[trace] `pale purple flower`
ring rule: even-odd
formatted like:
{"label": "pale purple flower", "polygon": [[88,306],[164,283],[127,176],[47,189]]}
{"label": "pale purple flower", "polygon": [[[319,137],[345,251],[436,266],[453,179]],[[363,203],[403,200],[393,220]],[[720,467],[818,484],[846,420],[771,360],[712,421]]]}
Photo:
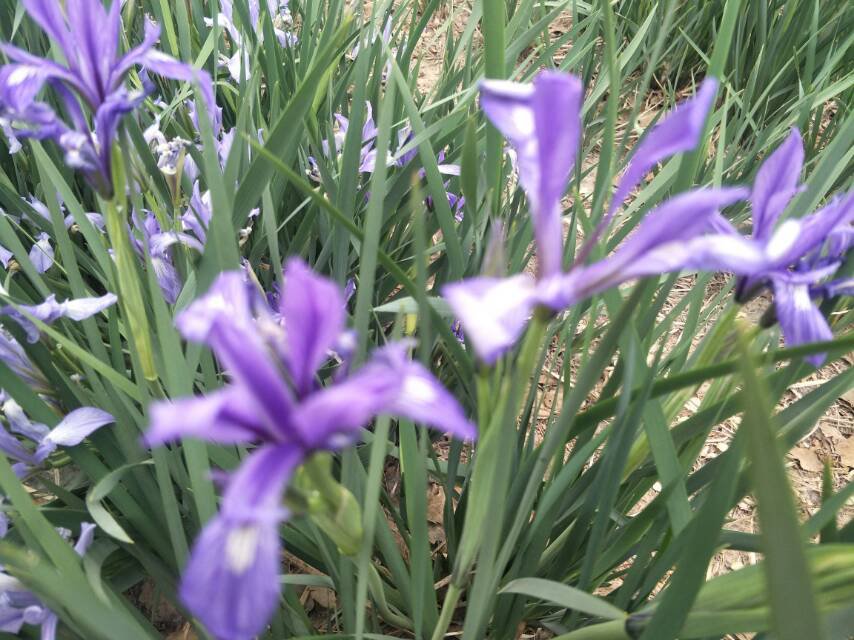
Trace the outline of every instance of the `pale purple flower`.
{"label": "pale purple flower", "polygon": [[[670,198],[648,214],[628,240],[607,258],[589,265],[578,263],[567,273],[563,273],[562,197],[575,163],[581,135],[581,107],[583,92],[580,79],[567,74],[546,71],[539,74],[531,85],[504,81],[484,81],[481,86],[481,104],[490,121],[506,136],[515,152],[520,184],[526,193],[532,218],[537,251],[538,277],[522,274],[508,278],[482,276],[445,286],[443,292],[479,357],[490,364],[515,343],[536,307],[543,306],[555,313],[584,299],[635,278],[688,269],[709,269],[731,264],[750,243],[733,241],[729,236],[702,237],[718,210],[746,198],[746,190],[737,188],[699,189]],[[636,149],[626,171],[618,185],[605,219],[606,224],[634,187],[652,167],[673,154],[688,150],[697,144],[717,86],[714,79],[706,79],[695,97],[681,104],[650,131]]]}
{"label": "pale purple flower", "polygon": [[196,543],[184,575],[181,594],[186,606],[207,625],[212,634],[225,640],[248,640],[263,631],[278,601],[281,544],[277,527],[288,515],[281,505],[282,492],[295,468],[316,451],[337,450],[358,442],[360,430],[379,414],[392,414],[430,425],[463,439],[473,439],[477,433],[452,395],[422,365],[408,359],[408,343],[391,344],[374,352],[369,361],[356,371],[333,376],[334,381],[324,386],[318,373],[347,334],[344,296],[336,284],[315,274],[297,258],[287,261],[284,290],[277,314],[271,312],[266,298],[240,271],[221,274],[209,291],[178,316],[176,324],[186,339],[208,343],[232,380],[225,388],[210,394],[153,405],[146,440],[152,446],[180,438],[196,438],[223,444],[259,444],[231,477],[224,494],[220,512],[205,528]]}
{"label": "pale purple flower", "polygon": [[50,393],[50,386],[42,372],[37,368],[19,342],[4,328],[0,327],[0,360],[11,369],[13,373],[37,393]]}
{"label": "pale purple flower", "polygon": [[26,332],[28,341],[32,343],[36,342],[40,335],[38,329],[23,312],[49,325],[63,317],[78,321],[91,317],[116,303],[117,297],[110,292],[102,296],[73,299],[58,303],[54,294],[49,295],[45,301],[37,305],[21,305],[0,307],[0,315],[6,315],[14,319]]}
{"label": "pale purple flower", "polygon": [[[220,65],[226,68],[233,80],[239,82],[243,73],[247,79],[251,76],[250,59],[250,49],[244,45],[243,38],[234,21],[232,0],[220,0],[220,11],[217,15],[217,24],[228,34],[232,44],[234,53],[231,57],[220,55]],[[273,23],[274,33],[279,44],[282,48],[296,45],[298,41],[297,37],[289,31],[292,21],[287,1],[281,2],[277,0],[266,0],[267,11]],[[261,6],[258,0],[249,0],[248,8],[251,28],[255,29],[260,42],[263,42],[263,29],[259,22]],[[204,18],[207,27],[213,26],[213,21],[209,18]]]}
{"label": "pale purple flower", "polygon": [[[114,422],[113,416],[105,411],[92,407],[79,408],[70,412],[52,429],[44,424],[31,421],[17,402],[7,396],[0,407],[8,425],[8,430],[0,426],[0,451],[15,461],[13,468],[19,477],[23,477],[43,463],[59,446],[70,447],[77,445],[99,428]],[[31,442],[30,446],[11,434],[18,434]]]}
{"label": "pale purple flower", "polygon": [[[747,240],[726,220],[719,216],[714,221],[714,229],[748,244],[737,267],[729,270],[742,275],[737,287],[736,299],[744,301],[766,286],[770,286],[774,293],[774,308],[786,342],[790,346],[832,339],[831,327],[813,300],[843,295],[849,290],[850,285],[846,280],[827,282],[841,265],[854,241],[854,193],[843,194],[834,198],[820,210],[799,218],[791,217],[779,222],[790,201],[800,189],[799,183],[804,157],[803,143],[799,131],[793,128],[788,137],[762,164],[758,170],[750,197],[753,220],[751,239]],[[825,361],[825,354],[816,354],[806,359],[817,367]]]}
{"label": "pale purple flower", "polygon": [[[65,59],[65,65],[40,58],[9,44],[0,45],[0,49],[12,62],[0,68],[0,118],[4,130],[19,138],[53,139],[63,149],[68,165],[80,169],[97,189],[107,196],[112,195],[111,149],[121,118],[138,106],[153,87],[148,82],[142,92],[131,93],[124,86],[125,75],[136,66],[165,77],[198,83],[210,111],[214,110],[215,100],[211,78],[204,72],[176,60],[153,48],[159,38],[160,27],[152,22],[147,22],[143,42],[123,55],[118,51],[121,29],[121,0],[113,0],[108,11],[100,0],[67,0],[65,5],[54,0],[21,0],[24,9],[58,46]],[[47,84],[64,106],[69,124],[58,115],[48,103],[37,98]],[[89,111],[88,119],[81,104]]]}
{"label": "pale purple flower", "polygon": [[53,265],[54,259],[54,251],[50,241],[50,236],[43,232],[38,235],[37,240],[32,247],[29,253],[29,257],[35,268],[38,273],[44,273]]}
{"label": "pale purple flower", "polygon": [[13,253],[1,245],[0,246],[0,264],[2,264],[3,268],[8,268],[9,265],[14,255]]}
{"label": "pale purple flower", "polygon": [[[58,626],[58,617],[41,600],[14,577],[6,573],[0,567],[0,631],[17,635],[25,625],[40,626],[40,640],[55,640]],[[84,522],[80,526],[80,534],[73,548],[79,557],[83,557],[93,541],[96,525]],[[70,538],[71,532],[66,529],[56,529],[66,541]],[[2,537],[7,533],[3,531]]]}

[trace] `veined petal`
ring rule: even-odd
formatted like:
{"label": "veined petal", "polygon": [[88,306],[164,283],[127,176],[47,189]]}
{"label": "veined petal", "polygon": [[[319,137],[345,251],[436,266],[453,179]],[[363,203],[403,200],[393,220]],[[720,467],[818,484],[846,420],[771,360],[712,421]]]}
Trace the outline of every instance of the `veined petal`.
{"label": "veined petal", "polygon": [[431,372],[421,364],[411,360],[408,354],[409,345],[405,343],[394,343],[378,349],[369,364],[365,366],[365,370],[371,370],[376,367],[389,369],[399,382],[399,391],[389,398],[389,403],[380,411],[393,415],[407,418],[452,435],[463,440],[474,440],[477,436],[477,429],[466,417],[456,398],[444,388]]}
{"label": "veined petal", "polygon": [[345,312],[345,303],[340,289],[334,282],[313,273],[303,261],[297,258],[291,258],[286,265],[284,291],[280,304],[280,312],[284,321],[287,347],[286,356],[290,373],[298,393],[306,394],[313,388],[316,370],[328,359],[328,354],[344,328]]}
{"label": "veined petal", "polygon": [[[267,347],[264,330],[277,331],[279,326],[265,326],[261,320],[256,321],[253,315],[253,303],[252,292],[242,272],[234,271],[220,274],[206,294],[196,300],[176,318],[176,324],[181,332],[187,339],[207,343],[212,349],[220,362],[234,378],[254,395],[258,403],[258,408],[263,410],[270,437],[274,437],[276,428],[282,431],[281,438],[290,436],[284,430],[293,406],[293,397],[272,360],[272,351]],[[273,334],[276,341],[281,337]]]}
{"label": "veined petal", "polygon": [[336,450],[352,444],[358,438],[358,430],[366,425],[391,403],[399,391],[401,382],[390,368],[365,366],[345,380],[313,392],[296,407],[294,421],[303,434],[303,440],[310,449],[323,449]]}
{"label": "veined petal", "polygon": [[666,115],[643,139],[636,148],[629,164],[614,193],[609,209],[609,217],[621,206],[632,190],[655,165],[676,154],[691,150],[699,143],[707,115],[713,105],[717,91],[718,81],[710,76],[703,81],[694,97],[679,104],[671,113]]}
{"label": "veined petal", "polygon": [[[778,319],[787,346],[795,346],[808,343],[833,340],[833,334],[824,316],[811,300],[808,285],[804,284],[792,284],[773,277],[774,303]],[[817,367],[822,365],[826,358],[826,354],[818,354],[805,358],[812,364]]]}
{"label": "veined petal", "polygon": [[50,237],[45,233],[40,233],[36,242],[32,247],[29,253],[29,258],[38,273],[44,273],[53,265],[54,259],[54,251],[50,241]]}
{"label": "veined petal", "polygon": [[804,160],[804,150],[800,132],[794,127],[785,141],[762,163],[755,178],[751,195],[751,202],[753,214],[753,237],[759,239],[768,238],[773,231],[776,222],[797,190],[798,183]]}
{"label": "veined petal", "polygon": [[767,242],[767,250],[778,267],[788,267],[813,251],[821,248],[836,228],[844,228],[854,220],[854,191],[837,197],[826,206],[818,211],[799,219],[788,219],[776,230]]}
{"label": "veined petal", "polygon": [[206,71],[198,69],[175,59],[157,50],[149,50],[136,62],[145,68],[161,76],[175,80],[183,81],[198,84],[205,103],[205,108],[214,123],[216,110],[216,101],[211,77]]}
{"label": "veined petal", "polygon": [[483,81],[480,86],[482,108],[491,121],[509,141],[516,152],[519,179],[529,198],[538,250],[538,262],[542,276],[560,272],[562,255],[561,207],[560,200],[575,162],[580,137],[581,123],[580,112],[583,89],[580,81],[577,77],[561,73],[544,71],[537,75],[532,86],[504,81]]}
{"label": "veined petal", "polygon": [[106,411],[93,407],[83,407],[70,412],[45,438],[60,446],[74,446],[78,444],[96,430],[115,421],[114,417]]}
{"label": "veined petal", "polygon": [[537,300],[535,284],[529,276],[522,274],[509,278],[478,277],[446,285],[442,291],[457,318],[461,321],[467,337],[471,342],[479,358],[487,364],[493,364],[501,354],[513,346],[521,334],[530,317]]}
{"label": "veined petal", "polygon": [[[598,262],[573,269],[563,277],[562,305],[570,305],[636,277],[661,273],[665,270],[679,270],[691,268],[703,268],[704,260],[709,260],[709,269],[714,270],[722,264],[731,264],[731,257],[741,255],[763,265],[761,248],[753,246],[749,240],[727,234],[712,236],[713,240],[703,242],[696,238],[709,227],[709,220],[722,208],[745,198],[749,194],[744,188],[721,188],[717,189],[698,189],[680,194],[666,201],[647,215],[630,236],[612,255]],[[689,243],[699,252],[696,256],[689,254],[686,249]]]}
{"label": "veined petal", "polygon": [[180,592],[183,602],[207,627],[214,636],[222,640],[251,640],[263,631],[276,607],[280,592],[281,543],[277,525],[287,515],[279,505],[283,488],[302,459],[299,450],[286,446],[266,446],[250,455],[232,476],[225,494],[221,513],[208,523],[195,543],[187,566],[184,571]]}
{"label": "veined petal", "polygon": [[54,0],[21,0],[23,6],[32,19],[55,41],[60,45],[67,60],[71,64],[74,60],[76,49],[72,44],[69,31],[60,5]]}
{"label": "veined petal", "polygon": [[144,437],[147,446],[152,447],[183,438],[193,438],[220,444],[247,444],[265,438],[265,429],[260,419],[254,398],[249,392],[238,385],[233,385],[203,396],[184,397],[175,400],[154,403],[151,407],[150,425]]}
{"label": "veined petal", "polygon": [[93,297],[68,300],[62,304],[62,314],[73,320],[79,321],[90,317],[108,308],[116,303],[118,299],[116,295],[111,292],[99,297]]}

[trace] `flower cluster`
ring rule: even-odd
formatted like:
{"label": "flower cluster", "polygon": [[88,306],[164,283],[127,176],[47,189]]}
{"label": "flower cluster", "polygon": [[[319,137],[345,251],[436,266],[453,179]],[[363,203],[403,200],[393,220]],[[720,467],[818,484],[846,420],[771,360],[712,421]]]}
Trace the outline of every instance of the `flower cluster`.
{"label": "flower cluster", "polygon": [[[51,139],[62,147],[68,165],[80,169],[99,191],[108,197],[113,193],[111,150],[122,117],[138,107],[154,86],[143,76],[143,90],[130,92],[125,85],[125,78],[137,65],[147,72],[178,80],[198,82],[211,113],[215,104],[213,87],[209,76],[153,48],[161,33],[157,23],[147,22],[143,42],[123,55],[118,51],[121,28],[121,0],[113,0],[108,11],[100,0],[68,0],[65,4],[50,0],[22,0],[22,5],[30,16],[58,46],[65,58],[65,65],[35,56],[10,44],[0,44],[0,49],[12,62],[0,68],[0,126],[9,140],[12,151],[20,149],[19,138]],[[46,102],[37,99],[45,85],[50,87],[64,108],[65,120]]]}
{"label": "flower cluster", "polygon": [[[645,216],[633,234],[611,255],[587,265],[582,261],[634,188],[655,165],[673,155],[693,149],[699,142],[718,84],[712,79],[704,80],[695,97],[679,105],[646,135],[636,149],[613,195],[606,215],[568,271],[563,270],[563,237],[561,219],[561,198],[574,165],[581,134],[582,85],[578,78],[564,73],[541,72],[531,84],[486,80],[481,87],[481,104],[490,121],[507,137],[515,152],[519,178],[530,205],[537,251],[538,272],[535,279],[526,274],[503,278],[484,276],[445,286],[444,293],[479,357],[489,364],[514,345],[536,306],[556,313],[589,297],[636,278],[686,270],[725,271],[743,276],[743,291],[771,281],[774,287],[776,311],[789,345],[830,338],[827,322],[811,302],[811,296],[834,294],[851,285],[844,283],[818,284],[835,270],[851,241],[851,221],[854,214],[854,197],[848,195],[837,199],[817,213],[799,220],[788,220],[772,233],[773,226],[796,191],[803,155],[799,134],[794,130],[786,143],[763,163],[752,191],[741,187],[696,189],[671,197]],[[743,238],[720,213],[721,209],[750,197],[755,219],[753,238]]]}
{"label": "flower cluster", "polygon": [[[183,578],[181,596],[188,608],[220,638],[252,638],[264,628],[275,607],[279,592],[280,540],[277,526],[290,515],[282,505],[282,494],[296,468],[318,451],[337,451],[358,441],[360,430],[379,414],[391,414],[427,424],[462,439],[474,439],[477,433],[452,395],[422,365],[409,360],[407,342],[392,343],[375,351],[364,365],[353,372],[350,360],[353,337],[345,328],[345,299],[336,284],[315,274],[296,257],[287,263],[284,288],[277,309],[271,309],[264,294],[246,279],[244,272],[221,273],[209,291],[180,314],[175,322],[186,339],[207,344],[230,375],[230,383],[219,392],[153,405],[146,442],[152,446],[181,438],[197,438],[221,444],[258,445],[228,480],[219,514],[206,527],[197,540]],[[319,373],[334,351],[340,361],[330,383],[322,385]]]}
{"label": "flower cluster", "polygon": [[[15,578],[9,575],[0,566],[0,631],[17,635],[25,625],[40,626],[40,640],[55,640],[59,619],[42,601]],[[74,546],[75,551],[81,558],[85,555],[93,540],[96,528],[94,524],[83,522],[80,527],[80,534]],[[57,529],[58,533],[67,541],[72,533],[66,529]],[[0,537],[4,537],[6,533],[5,524],[0,529]]]}

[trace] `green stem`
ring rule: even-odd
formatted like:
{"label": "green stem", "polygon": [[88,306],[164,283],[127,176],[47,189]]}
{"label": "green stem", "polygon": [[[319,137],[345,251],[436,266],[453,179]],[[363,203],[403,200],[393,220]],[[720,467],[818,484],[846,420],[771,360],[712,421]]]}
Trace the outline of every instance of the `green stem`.
{"label": "green stem", "polygon": [[[484,41],[485,74],[487,78],[504,79],[506,75],[505,56],[505,0],[483,0],[483,10],[482,25]],[[486,137],[486,168],[487,184],[497,186],[501,184],[502,147],[502,136],[492,125],[488,123]],[[500,211],[500,189],[496,188],[493,193],[495,198],[493,210],[496,212]]]}
{"label": "green stem", "polygon": [[461,594],[461,590],[455,583],[451,582],[449,586],[444,600],[439,619],[430,640],[443,640],[446,632],[449,626],[458,601]]}
{"label": "green stem", "polygon": [[554,640],[626,640],[630,638],[625,629],[625,620],[619,619],[610,621],[605,623],[593,625],[556,637]]}

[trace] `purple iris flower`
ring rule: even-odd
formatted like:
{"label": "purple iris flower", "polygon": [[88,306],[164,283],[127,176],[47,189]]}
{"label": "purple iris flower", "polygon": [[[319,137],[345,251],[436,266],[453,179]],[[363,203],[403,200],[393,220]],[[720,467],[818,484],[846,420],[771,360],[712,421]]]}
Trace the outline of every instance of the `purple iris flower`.
{"label": "purple iris flower", "polygon": [[[737,299],[744,301],[768,285],[774,292],[774,308],[786,342],[789,346],[832,339],[831,327],[813,300],[851,293],[850,280],[828,281],[841,265],[854,242],[854,193],[843,194],[833,199],[820,210],[800,218],[788,218],[780,223],[781,217],[794,195],[800,191],[799,181],[803,166],[804,152],[801,134],[793,128],[788,137],[762,164],[757,173],[750,197],[753,220],[753,229],[739,266],[734,272],[743,275],[737,286]],[[714,229],[744,242],[740,233],[720,215],[714,221]],[[826,354],[817,354],[806,359],[817,367],[824,362]]]}
{"label": "purple iris flower", "polygon": [[[6,573],[0,567],[0,631],[17,635],[24,625],[41,626],[40,640],[55,640],[58,626],[58,617],[36,596],[14,577]],[[83,522],[80,528],[80,534],[74,548],[79,557],[83,557],[93,541],[96,527],[94,524]],[[66,540],[70,538],[71,532],[66,529],[57,529],[58,533]]]}
{"label": "purple iris flower", "polygon": [[179,244],[202,253],[204,249],[204,234],[203,229],[199,229],[201,240],[193,229],[190,233],[175,231],[164,231],[153,213],[146,211],[142,220],[134,213],[134,225],[141,238],[131,233],[131,239],[132,245],[140,258],[144,258],[147,249],[157,281],[165,300],[170,304],[175,303],[183,287],[183,283],[171,255],[172,247]]}
{"label": "purple iris flower", "polygon": [[86,319],[100,312],[116,303],[117,297],[112,292],[99,297],[91,297],[67,300],[61,303],[57,302],[54,294],[49,295],[45,301],[37,305],[28,305],[6,306],[0,307],[0,315],[6,315],[12,318],[24,329],[29,342],[34,343],[39,339],[39,329],[20,311],[23,311],[47,324],[51,324],[62,317],[66,317],[77,321]]}
{"label": "purple iris flower", "polygon": [[[515,343],[537,305],[556,311],[632,279],[674,271],[732,264],[746,243],[719,236],[701,237],[718,210],[745,198],[748,192],[742,188],[697,189],[670,198],[648,214],[636,230],[611,256],[590,265],[577,263],[568,273],[563,272],[562,196],[575,164],[581,133],[582,84],[578,78],[564,73],[545,71],[538,74],[532,85],[503,81],[484,81],[481,85],[481,104],[487,116],[509,141],[515,152],[520,184],[527,194],[534,228],[538,269],[537,278],[522,274],[506,278],[483,276],[445,286],[443,292],[479,357],[490,364]],[[705,119],[713,101],[717,84],[712,78],[704,81],[695,97],[680,104],[648,133],[635,150],[628,167],[619,182],[604,220],[606,225],[636,185],[658,163],[675,154],[691,149],[699,142]],[[585,256],[589,249],[581,249],[580,256]]]}
{"label": "purple iris flower", "polygon": [[29,253],[29,257],[35,268],[38,273],[44,273],[53,265],[54,259],[54,250],[50,242],[50,236],[46,233],[42,232],[38,234],[37,240],[32,247]]}
{"label": "purple iris flower", "polygon": [[313,273],[303,261],[293,258],[286,264],[284,289],[277,315],[270,310],[267,299],[241,272],[222,273],[208,292],[179,315],[175,324],[187,339],[208,344],[229,374],[232,382],[221,390],[202,397],[185,398],[153,405],[146,440],[150,446],[181,438],[196,438],[223,444],[258,445],[231,476],[224,493],[220,513],[208,523],[195,544],[183,578],[181,597],[216,637],[226,640],[247,640],[262,632],[278,601],[281,542],[277,527],[289,515],[282,505],[282,492],[297,467],[316,451],[334,451],[356,443],[360,430],[379,414],[391,414],[432,425],[459,438],[474,439],[477,433],[452,395],[422,365],[409,360],[407,343],[394,343],[380,349],[357,371],[334,376],[334,382],[322,386],[317,372],[329,360],[330,352],[346,338],[344,297],[336,284]]}
{"label": "purple iris flower", "polygon": [[[239,82],[241,78],[241,73],[245,73],[247,79],[251,76],[250,61],[250,49],[244,45],[243,38],[234,22],[232,0],[220,0],[220,12],[217,16],[217,24],[228,34],[234,49],[234,53],[230,58],[226,56],[221,57],[220,64],[227,69],[232,79]],[[298,39],[289,29],[293,22],[287,1],[281,2],[277,0],[266,0],[267,9],[273,23],[274,33],[278,42],[281,47],[289,47],[298,44]],[[248,6],[250,21],[253,28],[257,28],[257,36],[263,42],[263,31],[259,23],[261,5],[258,0],[249,0]],[[209,27],[213,25],[213,21],[209,18],[205,18],[205,22]]]}
{"label": "purple iris flower", "polygon": [[0,360],[36,393],[43,394],[50,393],[51,388],[42,372],[37,368],[19,342],[4,328],[0,327]]}
{"label": "purple iris flower", "polygon": [[[210,112],[214,109],[215,101],[212,84],[208,74],[178,61],[153,48],[159,38],[160,27],[147,21],[143,43],[121,56],[119,50],[119,38],[121,30],[121,0],[113,0],[108,12],[100,0],[67,0],[64,4],[53,0],[20,0],[28,14],[50,37],[64,55],[65,65],[35,56],[10,44],[0,45],[0,49],[12,62],[0,68],[0,124],[5,132],[16,138],[52,139],[63,148],[68,165],[82,170],[92,184],[107,197],[112,196],[111,147],[122,117],[136,108],[152,88],[148,82],[142,92],[129,92],[124,85],[125,76],[135,66],[168,78],[199,83]],[[64,106],[70,126],[54,112],[51,106],[36,97],[48,84]],[[87,108],[94,126],[90,126],[81,104]]]}
{"label": "purple iris flower", "polygon": [[[360,152],[359,173],[373,173],[376,166],[378,152],[375,147],[378,130],[373,119],[372,104],[366,101],[366,117],[361,134],[362,146]],[[321,144],[323,153],[328,158],[340,158],[350,124],[349,119],[341,114],[335,113],[334,117],[337,127],[331,140],[323,140]],[[315,181],[321,181],[315,157],[308,157],[310,167],[309,174]],[[386,151],[386,163],[390,165],[393,161],[390,155]]]}
{"label": "purple iris flower", "polygon": [[[92,407],[85,407],[74,410],[67,415],[52,429],[41,423],[32,422],[26,415],[18,403],[8,397],[0,390],[2,404],[0,408],[8,425],[8,430],[0,425],[0,451],[17,462],[12,467],[20,478],[39,466],[60,446],[70,447],[77,445],[99,428],[114,422],[113,416],[105,411]],[[34,444],[33,449],[11,434],[19,434]]]}

